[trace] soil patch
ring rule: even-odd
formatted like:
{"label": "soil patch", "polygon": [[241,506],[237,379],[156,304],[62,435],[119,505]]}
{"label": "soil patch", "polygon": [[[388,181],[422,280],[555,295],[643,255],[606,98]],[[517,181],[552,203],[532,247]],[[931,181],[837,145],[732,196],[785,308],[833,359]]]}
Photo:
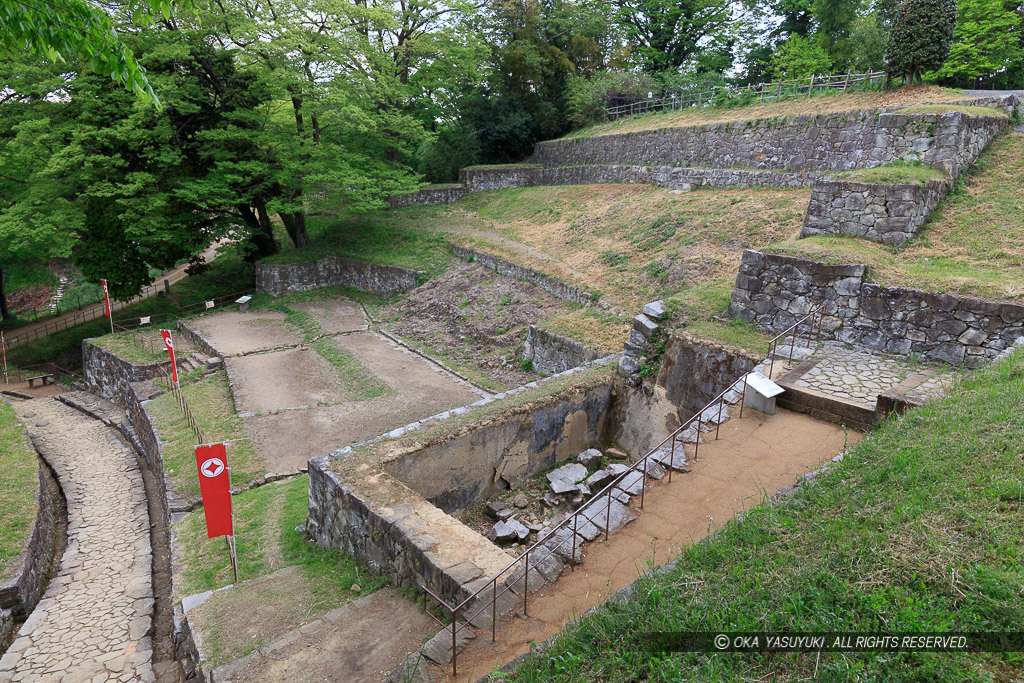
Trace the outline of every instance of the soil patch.
{"label": "soil patch", "polygon": [[320,404],[332,404],[346,399],[346,392],[335,370],[330,363],[310,348],[301,348],[292,350],[225,359],[233,383],[232,392],[239,411],[261,413]]}
{"label": "soil patch", "polygon": [[[438,629],[436,623],[413,602],[404,598],[393,589],[385,588],[327,615],[325,619],[303,627],[300,632],[262,649],[251,658],[219,680],[235,681],[375,681],[383,679]],[[249,613],[245,618],[246,623],[254,621]]]}
{"label": "soil patch", "polygon": [[537,379],[537,373],[523,371],[519,355],[529,326],[571,309],[569,305],[531,283],[499,275],[477,264],[455,261],[442,275],[409,292],[407,296],[384,309],[381,316],[390,331],[423,347],[459,368],[469,368],[474,379],[485,377],[488,384],[504,388],[518,386]]}
{"label": "soil patch", "polygon": [[296,303],[290,305],[292,309],[307,313],[320,325],[324,332],[333,334],[349,332],[364,329],[366,325],[366,319],[362,309],[359,304],[352,300],[340,299],[312,301]]}
{"label": "soil patch", "polygon": [[300,343],[301,337],[287,329],[283,324],[286,314],[272,311],[253,313],[245,313],[233,311],[225,311],[212,315],[204,316],[194,320],[194,326],[201,331],[219,352],[228,356],[254,351],[258,349]]}
{"label": "soil patch", "polygon": [[[459,680],[474,681],[530,649],[530,644],[544,641],[587,610],[606,601],[611,594],[635,580],[638,575],[673,558],[683,546],[699,541],[742,511],[760,503],[764,497],[793,484],[797,477],[814,469],[860,439],[862,435],[782,409],[774,417],[747,410],[742,419],[734,418],[722,425],[720,438],[700,445],[698,457],[689,474],[675,475],[670,486],[666,479],[651,485],[638,519],[610,537],[610,541],[588,544],[583,563],[556,583],[529,597],[528,618],[506,623],[493,644],[488,636],[477,638],[458,659]],[[449,667],[445,680],[451,680]],[[687,445],[692,458],[693,446]]]}
{"label": "soil patch", "polygon": [[[348,352],[377,379],[393,390],[382,396],[362,401],[338,401],[332,405],[248,418],[243,421],[257,451],[272,471],[289,471],[305,466],[308,459],[374,436],[425,417],[479,400],[478,395],[423,360],[370,333],[358,333],[331,340]],[[258,373],[244,379],[232,369],[232,377],[238,389],[246,382],[255,387],[265,381]],[[282,354],[268,354],[257,358],[278,356]]]}

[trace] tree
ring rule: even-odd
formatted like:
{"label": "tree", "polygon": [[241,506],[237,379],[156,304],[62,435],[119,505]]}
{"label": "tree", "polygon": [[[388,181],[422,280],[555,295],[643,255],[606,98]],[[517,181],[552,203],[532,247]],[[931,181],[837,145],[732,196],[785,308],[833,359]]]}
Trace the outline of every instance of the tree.
{"label": "tree", "polygon": [[956,34],[947,60],[933,75],[952,84],[964,86],[976,85],[979,79],[996,75],[1022,58],[1020,17],[1013,7],[1007,7],[1003,0],[960,0]]}
{"label": "tree", "polygon": [[862,0],[814,0],[812,11],[816,25],[815,36],[830,59],[831,65],[840,65],[846,69],[854,56],[855,47],[851,40],[851,36]]}
{"label": "tree", "polygon": [[655,72],[692,66],[694,61],[701,55],[731,53],[733,45],[731,33],[732,15],[730,4],[722,0],[612,0],[613,18],[627,41],[634,46],[635,59],[644,71]]}
{"label": "tree", "polygon": [[[30,53],[60,64],[77,56],[84,58],[97,73],[110,78],[145,99],[158,102],[144,70],[116,31],[110,15],[103,5],[85,0],[20,0],[0,3],[0,46],[12,54]],[[143,0],[136,5],[133,21],[153,23],[158,16],[169,21],[173,7],[191,8],[192,0]]]}
{"label": "tree", "polygon": [[832,61],[826,50],[816,40],[809,40],[795,33],[778,47],[771,63],[773,74],[781,80],[806,78],[816,74],[828,73],[831,67]]}
{"label": "tree", "polygon": [[939,69],[949,55],[957,20],[956,0],[907,0],[900,8],[890,31],[886,52],[888,78],[907,76],[910,83],[919,80],[924,72]]}

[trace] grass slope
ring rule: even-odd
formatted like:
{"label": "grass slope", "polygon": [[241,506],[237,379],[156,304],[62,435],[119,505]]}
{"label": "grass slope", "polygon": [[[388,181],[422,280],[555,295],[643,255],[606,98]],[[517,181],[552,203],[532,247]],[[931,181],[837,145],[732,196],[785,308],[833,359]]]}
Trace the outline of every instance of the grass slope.
{"label": "grass slope", "polygon": [[892,247],[850,237],[822,236],[787,241],[773,246],[773,250],[823,261],[868,263],[872,278],[884,284],[905,285],[932,291],[953,291],[1001,299],[1024,299],[1024,193],[1024,134],[1008,133],[997,137],[914,239],[902,247]]}
{"label": "grass slope", "polygon": [[845,93],[821,93],[811,97],[804,96],[785,99],[776,102],[758,103],[737,107],[714,107],[641,115],[589,126],[569,134],[567,138],[589,137],[666,128],[704,125],[770,118],[837,113],[883,107],[894,107],[969,99],[955,90],[930,86],[913,86],[891,91],[864,91]]}
{"label": "grass slope", "polygon": [[21,424],[17,419],[12,408],[6,402],[0,401],[0,584],[12,578],[22,567],[22,557],[36,518],[37,510],[35,496],[38,486],[38,461]]}
{"label": "grass slope", "polygon": [[660,577],[640,580],[635,597],[621,604],[607,605],[563,632],[546,652],[531,657],[508,678],[516,681],[671,680],[1007,680],[1018,675],[1024,662],[1022,653],[984,654],[874,653],[773,654],[649,653],[653,631],[1017,631],[1024,620],[1024,421],[1024,352],[961,381],[947,399],[886,422],[828,474],[818,478],[782,503],[760,506],[680,555],[677,568]]}

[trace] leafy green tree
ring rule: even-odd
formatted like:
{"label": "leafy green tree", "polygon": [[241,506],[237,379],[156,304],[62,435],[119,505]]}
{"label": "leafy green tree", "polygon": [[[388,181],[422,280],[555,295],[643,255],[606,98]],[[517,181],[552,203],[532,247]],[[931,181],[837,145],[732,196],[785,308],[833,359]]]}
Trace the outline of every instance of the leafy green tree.
{"label": "leafy green tree", "polygon": [[778,47],[771,63],[773,74],[781,80],[807,78],[812,75],[828,73],[831,69],[832,61],[826,49],[815,40],[809,40],[795,33]]}
{"label": "leafy green tree", "polygon": [[635,61],[646,71],[654,72],[693,66],[699,58],[719,57],[711,61],[720,66],[724,57],[732,54],[735,42],[732,33],[732,13],[730,4],[722,0],[612,0],[613,18],[628,44],[633,45]]}
{"label": "leafy green tree", "polygon": [[954,85],[965,86],[976,85],[979,79],[994,76],[1020,60],[1022,56],[1021,37],[1021,15],[1001,0],[959,0],[959,15],[955,37],[947,60],[933,75]]}
{"label": "leafy green tree", "polygon": [[909,82],[919,81],[924,72],[939,69],[949,55],[957,20],[956,0],[906,0],[900,8],[890,30],[886,52],[888,78],[907,76]]}
{"label": "leafy green tree", "polygon": [[853,58],[855,47],[851,39],[851,35],[861,4],[861,0],[814,0],[812,11],[815,23],[815,36],[829,57],[832,64],[842,69],[847,68]]}
{"label": "leafy green tree", "polygon": [[[100,3],[87,0],[19,0],[0,3],[0,46],[10,53],[19,54],[25,52],[59,63],[82,56],[97,73],[108,77],[146,99],[159,102],[144,71],[117,31],[107,7]],[[135,5],[132,19],[137,22],[153,23],[158,17],[169,22],[174,7],[191,9],[192,0],[142,0]]]}

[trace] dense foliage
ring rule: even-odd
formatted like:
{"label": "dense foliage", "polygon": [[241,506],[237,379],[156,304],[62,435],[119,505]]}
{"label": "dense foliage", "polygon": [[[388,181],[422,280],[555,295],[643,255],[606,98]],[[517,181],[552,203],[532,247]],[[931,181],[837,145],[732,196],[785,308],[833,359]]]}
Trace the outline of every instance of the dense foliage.
{"label": "dense foliage", "polygon": [[894,75],[961,86],[1024,87],[1024,5],[1018,0],[959,0],[959,21],[954,0],[777,0],[732,3],[721,0],[519,0],[494,4],[478,0],[424,0],[412,4],[377,0],[225,0],[212,4],[181,0],[146,0],[133,11],[88,0],[23,1],[0,7],[0,311],[6,319],[3,266],[72,255],[87,278],[111,280],[116,296],[130,296],[144,284],[151,271],[191,259],[213,240],[233,237],[252,260],[278,252],[282,235],[296,248],[307,245],[306,213],[353,215],[381,209],[387,197],[426,182],[453,182],[464,165],[522,161],[537,143],[599,119],[606,108],[674,93],[701,91],[716,101],[733,98],[732,86],[820,74],[887,68]]}

